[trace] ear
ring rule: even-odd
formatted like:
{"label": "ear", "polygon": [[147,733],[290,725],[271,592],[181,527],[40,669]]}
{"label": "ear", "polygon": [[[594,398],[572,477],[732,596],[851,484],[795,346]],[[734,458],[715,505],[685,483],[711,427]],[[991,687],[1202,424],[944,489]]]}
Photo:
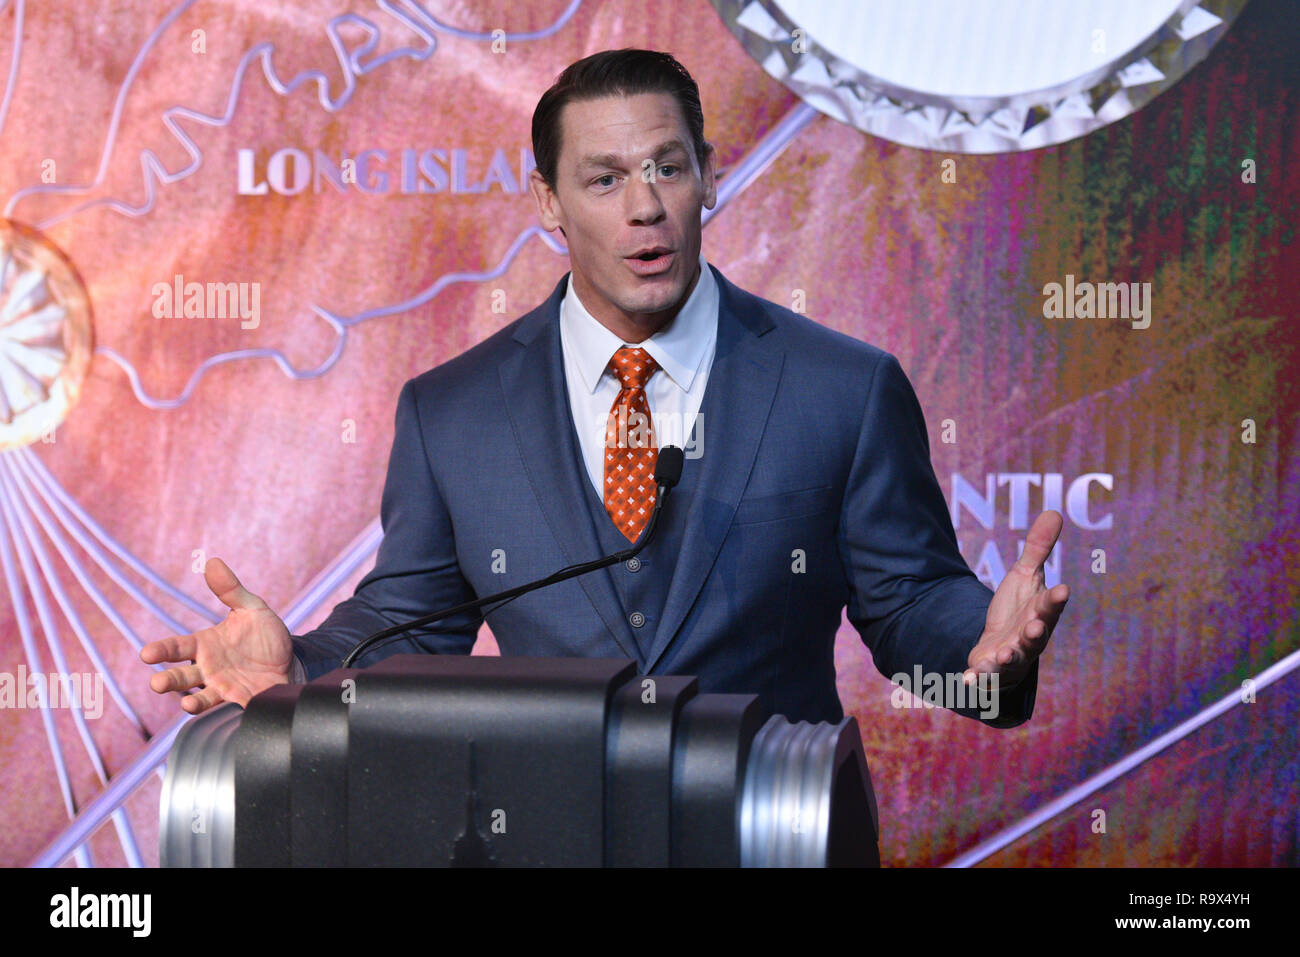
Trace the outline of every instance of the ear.
{"label": "ear", "polygon": [[563,234],[562,224],[563,210],[557,195],[538,170],[534,168],[529,172],[529,187],[536,204],[538,216],[542,226],[547,231],[555,231],[558,227]]}
{"label": "ear", "polygon": [[716,204],[717,197],[716,180],[716,154],[713,144],[705,142],[706,151],[705,164],[701,171],[702,180],[704,188],[704,199],[703,204],[705,208],[712,209]]}

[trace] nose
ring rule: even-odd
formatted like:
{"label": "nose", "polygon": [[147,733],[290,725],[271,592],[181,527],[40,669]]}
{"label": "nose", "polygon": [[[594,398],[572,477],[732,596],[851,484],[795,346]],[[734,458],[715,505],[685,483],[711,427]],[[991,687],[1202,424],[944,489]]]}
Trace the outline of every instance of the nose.
{"label": "nose", "polygon": [[627,187],[624,191],[628,224],[637,225],[653,224],[665,217],[665,209],[659,197],[657,184],[653,181],[654,169],[644,173],[637,171],[629,178]]}

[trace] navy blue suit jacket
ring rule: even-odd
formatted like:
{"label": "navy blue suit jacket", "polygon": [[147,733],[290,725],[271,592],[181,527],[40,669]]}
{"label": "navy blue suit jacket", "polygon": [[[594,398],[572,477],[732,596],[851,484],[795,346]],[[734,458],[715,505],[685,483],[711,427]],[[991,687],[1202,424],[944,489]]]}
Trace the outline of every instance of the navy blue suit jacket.
{"label": "navy blue suit jacket", "polygon": [[[696,674],[702,692],[759,693],[771,709],[794,720],[838,721],[843,714],[836,687],[834,641],[844,607],[883,675],[961,672],[980,633],[991,594],[961,558],[948,510],[930,462],[926,426],[914,392],[894,356],[737,288],[712,267],[720,290],[717,346],[697,426],[698,458],[687,458],[681,486],[667,500],[642,573],[656,575],[662,599],[651,628],[634,629],[612,578],[623,566],[598,571],[522,596],[487,615],[503,655],[631,657],[645,674]],[[407,382],[401,390],[381,512],[384,535],[374,568],[317,630],[293,640],[310,678],[331,670],[358,640],[387,626],[531,580],[610,552],[595,522],[613,522],[591,507],[595,494],[581,460],[565,385],[558,319],[567,275],[544,303],[463,354]],[[473,613],[390,641],[361,658],[362,666],[399,652],[469,653],[483,618]],[[1003,698],[994,726],[1011,727],[1029,719],[1037,681],[1037,663],[1026,680]]]}

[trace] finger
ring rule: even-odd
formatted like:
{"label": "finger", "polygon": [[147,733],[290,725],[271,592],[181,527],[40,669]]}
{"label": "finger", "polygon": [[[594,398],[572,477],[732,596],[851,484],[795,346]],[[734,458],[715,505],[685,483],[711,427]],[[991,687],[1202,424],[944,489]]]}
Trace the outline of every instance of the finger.
{"label": "finger", "polygon": [[1060,513],[1054,510],[1050,510],[1041,513],[1035,520],[1026,536],[1025,545],[1021,555],[1015,564],[1024,570],[1033,573],[1041,569],[1056,543],[1063,527],[1063,519]]}
{"label": "finger", "polygon": [[986,660],[975,666],[968,668],[963,674],[963,683],[969,687],[975,685],[982,675],[995,676],[1000,687],[1012,687],[1024,678],[1025,669],[1009,662],[1003,665],[994,665],[991,660]]}
{"label": "finger", "polygon": [[193,694],[184,697],[181,702],[182,709],[191,714],[199,714],[223,702],[223,696],[213,688],[205,688]]}
{"label": "finger", "polygon": [[206,563],[204,572],[207,585],[216,597],[232,610],[241,609],[260,609],[268,607],[263,600],[245,589],[233,572],[220,558],[213,557]]}
{"label": "finger", "polygon": [[148,643],[141,649],[140,658],[144,663],[151,664],[166,661],[188,661],[195,658],[197,649],[197,641],[194,634],[171,637]]}
{"label": "finger", "polygon": [[159,672],[151,676],[149,684],[151,689],[159,694],[175,691],[181,691],[197,687],[203,684],[203,676],[201,668],[196,665],[190,665]]}
{"label": "finger", "polygon": [[1047,622],[1042,619],[1035,618],[1027,622],[1021,630],[1021,650],[1026,653],[1030,651],[1040,651],[1046,640],[1049,630]]}
{"label": "finger", "polygon": [[1022,671],[1026,668],[1034,653],[1033,638],[1026,638],[1024,643],[1012,641],[1005,644],[998,648],[994,656],[995,666],[989,669],[990,673],[995,672],[1004,677],[1018,677]]}
{"label": "finger", "polygon": [[995,691],[1011,690],[1023,681],[1028,669],[989,668],[987,669],[968,669],[963,675],[963,683],[969,687],[979,684],[981,676],[990,676]]}
{"label": "finger", "polygon": [[1069,587],[1063,584],[1059,584],[1050,589],[1039,592],[1036,598],[1034,606],[1034,613],[1038,618],[1051,619],[1059,615],[1069,598]]}
{"label": "finger", "polygon": [[1031,620],[1021,631],[1022,641],[1013,640],[1007,641],[984,654],[967,668],[963,675],[964,684],[972,685],[980,674],[995,674],[1008,679],[1013,683],[1023,677],[1023,672],[1042,649],[1035,646],[1045,630],[1041,621]]}
{"label": "finger", "polygon": [[1000,647],[982,656],[969,666],[963,674],[963,681],[968,685],[974,683],[980,674],[1000,674],[1012,666],[1016,655],[1014,644],[1009,644]]}

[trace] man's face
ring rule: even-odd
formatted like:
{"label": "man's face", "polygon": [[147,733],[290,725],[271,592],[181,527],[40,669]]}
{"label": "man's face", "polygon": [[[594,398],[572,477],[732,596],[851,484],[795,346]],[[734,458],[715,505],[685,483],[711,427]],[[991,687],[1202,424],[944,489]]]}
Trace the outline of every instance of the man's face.
{"label": "man's face", "polygon": [[554,191],[535,170],[530,182],[544,229],[562,228],[567,239],[575,292],[595,318],[627,341],[641,341],[672,320],[698,278],[702,207],[712,208],[716,201],[714,154],[711,145],[701,170],[680,108],[671,93],[652,93],[569,102],[560,113],[561,143]]}

